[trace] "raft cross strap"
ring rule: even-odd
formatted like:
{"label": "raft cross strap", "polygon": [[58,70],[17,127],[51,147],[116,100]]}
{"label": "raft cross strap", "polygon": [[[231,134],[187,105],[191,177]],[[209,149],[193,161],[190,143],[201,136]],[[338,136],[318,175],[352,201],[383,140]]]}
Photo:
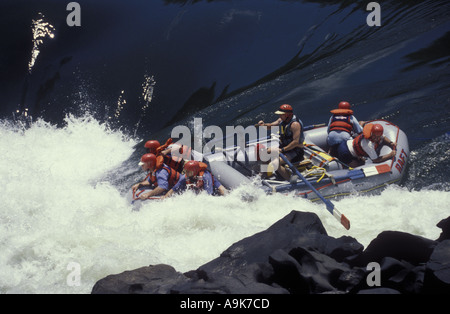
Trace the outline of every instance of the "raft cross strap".
{"label": "raft cross strap", "polygon": [[286,156],[281,153],[279,155],[286,163],[291,169],[293,171],[300,177],[311,190],[315,192],[315,193],[325,204],[328,211],[348,230],[350,229],[350,221],[342,214],[337,210],[332,202],[324,198],[312,185],[292,164],[286,157]]}

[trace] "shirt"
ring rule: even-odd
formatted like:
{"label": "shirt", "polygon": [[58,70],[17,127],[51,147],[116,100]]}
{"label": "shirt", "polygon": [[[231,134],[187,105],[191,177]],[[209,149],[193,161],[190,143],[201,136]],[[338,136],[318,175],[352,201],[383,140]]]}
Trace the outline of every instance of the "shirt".
{"label": "shirt", "polygon": [[[362,148],[367,154],[371,160],[378,158],[378,154],[376,151],[375,147],[375,143],[365,138],[364,137],[361,141],[361,146]],[[350,152],[354,157],[359,157],[356,153],[353,148],[353,140],[348,140],[347,142],[347,146]]]}
{"label": "shirt", "polygon": [[[214,180],[214,184],[213,181],[211,172],[205,171],[203,175],[203,181],[204,183],[203,188],[209,195],[213,194],[215,189],[219,188],[221,184],[218,180]],[[185,175],[181,175],[179,180],[172,189],[175,192],[180,192],[185,190],[187,186],[186,181],[186,177]]]}
{"label": "shirt", "polygon": [[[163,168],[161,168],[155,172],[156,179],[158,186],[166,190],[169,190],[169,175],[168,171]],[[151,184],[150,180],[150,177],[149,176],[148,180]]]}

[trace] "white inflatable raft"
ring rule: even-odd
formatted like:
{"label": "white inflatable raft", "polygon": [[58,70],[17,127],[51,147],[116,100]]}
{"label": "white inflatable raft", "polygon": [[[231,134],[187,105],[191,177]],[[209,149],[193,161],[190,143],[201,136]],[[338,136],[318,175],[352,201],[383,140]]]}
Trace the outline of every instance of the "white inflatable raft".
{"label": "white inflatable raft", "polygon": [[[302,163],[295,165],[305,179],[325,198],[337,198],[353,194],[376,193],[388,185],[400,182],[404,175],[410,153],[407,136],[399,127],[385,120],[374,120],[369,123],[380,123],[384,129],[384,135],[396,144],[397,152],[395,157],[382,163],[374,163],[368,158],[363,166],[350,168],[327,154],[327,126],[313,127],[305,131],[305,159]],[[293,173],[290,181],[285,181],[274,175],[268,179],[256,180],[261,162],[257,161],[256,154],[256,145],[260,144],[266,147],[278,147],[278,136],[273,134],[268,138],[246,143],[246,148],[236,147],[229,147],[215,153],[203,156],[204,161],[208,163],[213,174],[226,188],[231,189],[243,184],[251,184],[256,182],[269,193],[291,193],[315,201],[320,198],[306,183]],[[391,148],[387,146],[383,146],[379,155],[384,155],[390,152]]]}

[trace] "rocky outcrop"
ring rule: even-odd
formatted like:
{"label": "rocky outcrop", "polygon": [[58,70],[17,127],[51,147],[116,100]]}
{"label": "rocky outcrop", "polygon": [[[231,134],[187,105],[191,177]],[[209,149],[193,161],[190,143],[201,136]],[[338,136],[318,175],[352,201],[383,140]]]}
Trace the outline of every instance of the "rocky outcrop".
{"label": "rocky outcrop", "polygon": [[[152,265],[106,277],[98,281],[91,292],[100,294],[109,293],[190,294],[307,294],[330,293],[383,293],[450,293],[450,241],[442,236],[436,241],[402,232],[390,231],[381,232],[365,249],[355,238],[344,236],[336,239],[328,235],[320,220],[316,214],[293,211],[264,231],[244,239],[232,245],[218,257],[195,270],[184,273],[177,272],[174,268],[168,265]],[[448,235],[448,219],[438,224],[444,226],[442,234]],[[371,268],[368,264],[380,267]]]}

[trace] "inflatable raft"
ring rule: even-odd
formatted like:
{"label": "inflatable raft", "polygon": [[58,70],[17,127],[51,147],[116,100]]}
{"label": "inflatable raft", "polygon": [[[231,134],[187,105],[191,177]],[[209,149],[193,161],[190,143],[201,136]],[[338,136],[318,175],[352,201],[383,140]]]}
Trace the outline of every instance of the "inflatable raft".
{"label": "inflatable raft", "polygon": [[[257,157],[259,144],[268,147],[277,148],[279,143],[278,137],[275,133],[269,137],[246,143],[246,147],[229,147],[211,154],[203,156],[203,160],[208,163],[211,171],[214,175],[226,188],[231,189],[243,184],[257,184],[268,193],[290,193],[314,201],[319,200],[320,195],[315,194],[314,188],[325,198],[338,198],[354,194],[377,193],[387,186],[394,183],[400,183],[404,175],[410,153],[407,136],[399,127],[385,120],[375,120],[369,122],[381,124],[384,129],[384,135],[397,145],[397,152],[395,157],[382,163],[374,163],[368,158],[363,166],[351,168],[326,153],[328,149],[327,144],[327,125],[318,127],[314,126],[309,128],[305,127],[305,155],[305,160],[293,165],[301,173],[302,179],[295,175],[294,169],[290,181],[285,181],[274,173],[267,178],[262,179],[258,175],[261,164]],[[392,150],[389,146],[382,146],[379,156],[387,154]]]}

